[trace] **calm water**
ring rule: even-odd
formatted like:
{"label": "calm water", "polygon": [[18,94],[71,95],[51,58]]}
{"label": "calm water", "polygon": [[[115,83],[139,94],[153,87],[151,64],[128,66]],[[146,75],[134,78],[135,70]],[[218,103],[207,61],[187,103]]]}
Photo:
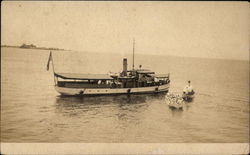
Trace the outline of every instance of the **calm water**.
{"label": "calm water", "polygon": [[[46,71],[46,67],[49,51],[43,50],[20,49],[12,48],[1,48],[1,142],[141,142],[145,143],[154,142],[164,143],[185,142],[249,142],[249,61],[218,60],[174,57],[150,56],[136,55],[136,67],[140,64],[145,68],[149,68],[159,73],[171,72],[171,92],[180,93],[185,85],[187,80],[191,80],[194,87],[197,93],[193,102],[187,103],[182,111],[169,109],[164,100],[164,94],[160,95],[105,96],[80,98],[72,97],[61,97],[54,89],[52,71]],[[106,73],[109,71],[120,71],[122,68],[122,57],[127,56],[129,65],[131,65],[131,56],[111,54],[110,55],[63,51],[65,52],[55,51],[53,54],[56,72],[87,73]]]}

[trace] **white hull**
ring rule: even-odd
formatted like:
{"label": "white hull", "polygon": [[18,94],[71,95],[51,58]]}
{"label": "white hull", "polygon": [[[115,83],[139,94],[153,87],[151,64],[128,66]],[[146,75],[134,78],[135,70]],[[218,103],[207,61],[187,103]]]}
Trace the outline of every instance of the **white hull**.
{"label": "white hull", "polygon": [[168,106],[172,108],[181,109],[183,108],[183,102],[180,103],[167,101]]}
{"label": "white hull", "polygon": [[169,104],[167,105],[171,108],[180,109],[184,108],[183,107],[182,103],[181,105],[175,104]]}
{"label": "white hull", "polygon": [[177,109],[182,109],[183,108],[183,104],[184,104],[183,100],[177,100],[177,101],[174,99],[169,98],[165,97],[167,98],[165,99],[169,107]]}
{"label": "white hull", "polygon": [[55,86],[56,91],[58,92],[62,95],[107,95],[124,94],[129,94],[146,93],[152,93],[167,92],[169,88],[169,84],[164,84],[166,85],[156,86],[146,87],[128,88],[71,88],[61,87]]}

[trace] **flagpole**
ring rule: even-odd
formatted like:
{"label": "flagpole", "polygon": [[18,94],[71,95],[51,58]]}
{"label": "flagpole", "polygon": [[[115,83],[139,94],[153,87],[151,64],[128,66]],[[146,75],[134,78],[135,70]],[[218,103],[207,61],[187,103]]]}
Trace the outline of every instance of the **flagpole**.
{"label": "flagpole", "polygon": [[56,84],[55,73],[54,66],[54,65],[52,53],[50,50],[51,54],[51,58],[53,71],[54,79],[55,86]]}
{"label": "flagpole", "polygon": [[133,37],[133,64],[132,67],[134,71],[134,51],[135,41]]}
{"label": "flagpole", "polygon": [[50,50],[51,54],[51,59],[52,63],[53,73],[55,73],[54,70],[54,66],[52,53]]}

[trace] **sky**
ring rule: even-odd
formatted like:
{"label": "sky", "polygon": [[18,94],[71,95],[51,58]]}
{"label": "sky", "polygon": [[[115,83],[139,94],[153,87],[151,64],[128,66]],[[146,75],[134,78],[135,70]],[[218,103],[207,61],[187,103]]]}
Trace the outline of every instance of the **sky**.
{"label": "sky", "polygon": [[135,39],[135,52],[147,54],[213,58],[249,60],[250,14],[248,2],[194,2],[140,1],[134,2],[128,1],[124,2],[120,1],[111,1],[107,2],[99,1],[92,2],[64,1],[37,1],[39,2],[29,1],[22,2],[14,1],[3,1],[1,5],[1,45],[9,45],[34,44],[40,47],[55,47],[79,51],[123,53],[132,53],[133,47],[133,39]]}

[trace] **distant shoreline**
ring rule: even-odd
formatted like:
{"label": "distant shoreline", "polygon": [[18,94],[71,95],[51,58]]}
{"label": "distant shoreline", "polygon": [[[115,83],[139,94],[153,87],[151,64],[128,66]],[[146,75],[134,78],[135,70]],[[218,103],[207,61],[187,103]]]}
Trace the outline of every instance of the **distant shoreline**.
{"label": "distant shoreline", "polygon": [[30,49],[45,50],[56,50],[65,51],[65,49],[53,48],[42,47],[28,46],[19,46],[5,45],[1,45],[1,47],[10,48],[15,48],[26,49]]}
{"label": "distant shoreline", "polygon": [[[165,55],[147,54],[139,53],[136,55],[142,55],[155,56],[159,56],[176,57],[188,58],[199,59],[205,59],[220,60],[229,61],[227,60],[238,61],[245,61],[249,62],[250,60],[244,59],[234,59],[222,58],[218,58],[202,57],[186,56],[169,55]],[[1,45],[1,49],[2,47],[6,48],[10,48],[27,49],[32,49],[43,50],[47,50],[64,51],[68,51],[79,52],[96,53],[103,54],[102,52],[98,52],[94,51],[90,52],[91,51],[80,51],[74,50],[60,49],[56,49],[40,47],[32,48],[22,48],[19,46],[3,45]],[[108,52],[110,53],[108,54],[120,54],[118,53]],[[128,54],[132,54],[130,53],[125,53]]]}

